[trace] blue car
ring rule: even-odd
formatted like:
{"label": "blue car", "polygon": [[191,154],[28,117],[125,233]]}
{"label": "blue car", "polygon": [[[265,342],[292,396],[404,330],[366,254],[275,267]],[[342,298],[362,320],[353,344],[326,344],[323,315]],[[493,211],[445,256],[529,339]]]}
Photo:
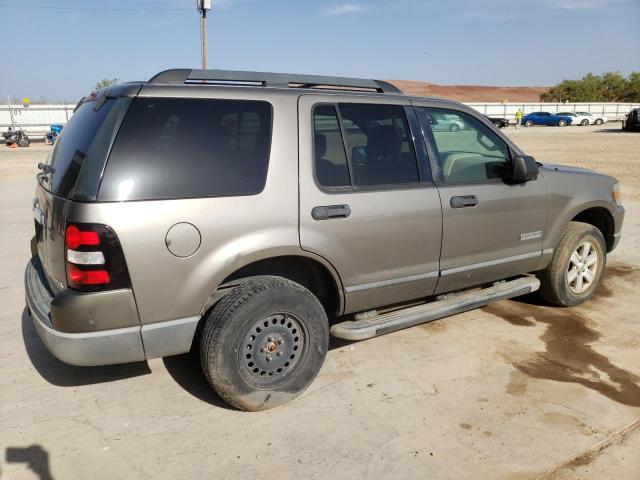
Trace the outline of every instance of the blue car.
{"label": "blue car", "polygon": [[554,114],[547,112],[534,112],[523,116],[522,123],[525,127],[529,127],[535,125],[559,126],[563,127],[571,124],[572,120],[572,116]]}

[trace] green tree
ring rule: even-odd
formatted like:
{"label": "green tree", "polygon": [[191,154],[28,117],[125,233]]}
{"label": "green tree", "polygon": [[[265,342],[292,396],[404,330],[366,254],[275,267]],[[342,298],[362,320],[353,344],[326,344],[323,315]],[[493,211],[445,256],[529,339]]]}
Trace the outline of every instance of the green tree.
{"label": "green tree", "polygon": [[640,72],[632,72],[628,77],[627,84],[623,96],[623,101],[628,102],[636,103],[640,102]]}
{"label": "green tree", "polygon": [[95,84],[94,89],[95,90],[99,90],[107,87],[112,86],[118,83],[119,79],[117,78],[110,79],[104,78]]}
{"label": "green tree", "polygon": [[633,72],[626,78],[619,72],[608,72],[601,75],[596,75],[589,73],[579,80],[564,80],[558,84],[548,89],[540,95],[540,100],[547,102],[635,102],[640,101],[640,72]]}

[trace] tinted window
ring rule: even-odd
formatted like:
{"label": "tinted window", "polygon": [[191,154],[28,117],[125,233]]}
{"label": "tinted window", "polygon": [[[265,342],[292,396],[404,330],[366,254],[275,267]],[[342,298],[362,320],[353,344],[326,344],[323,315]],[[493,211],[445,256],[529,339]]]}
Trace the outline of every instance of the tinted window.
{"label": "tinted window", "polygon": [[331,105],[322,105],[315,108],[314,113],[314,150],[316,174],[319,184],[326,187],[346,186],[350,186],[350,180],[347,160],[337,115],[335,107]]}
{"label": "tinted window", "polygon": [[462,112],[440,109],[424,108],[420,107],[416,109],[420,123],[428,141],[434,145],[437,154],[438,168],[441,178],[445,182],[456,182],[479,181],[497,178],[504,178],[510,162],[510,156],[508,147],[495,133],[479,120],[472,116]]}
{"label": "tinted window", "polygon": [[[126,98],[108,99],[97,111],[93,109],[99,104],[94,101],[84,103],[79,106],[64,129],[55,144],[47,161],[53,168],[48,183],[43,180],[43,186],[55,194],[66,198],[73,195],[74,190],[80,187],[78,181],[81,169],[102,170],[110,143],[102,140],[110,139],[115,130],[119,114],[129,105],[130,99]],[[99,172],[94,180],[94,184],[99,177]]]}
{"label": "tinted window", "polygon": [[139,200],[256,194],[262,191],[266,182],[271,134],[271,105],[265,102],[249,101],[163,98],[136,98],[123,121],[110,155],[98,199],[107,201],[124,200]]}
{"label": "tinted window", "polygon": [[342,126],[346,136],[346,143],[350,158],[354,185],[361,186],[419,183],[418,167],[406,117],[402,106],[394,105],[362,104],[339,104]]}

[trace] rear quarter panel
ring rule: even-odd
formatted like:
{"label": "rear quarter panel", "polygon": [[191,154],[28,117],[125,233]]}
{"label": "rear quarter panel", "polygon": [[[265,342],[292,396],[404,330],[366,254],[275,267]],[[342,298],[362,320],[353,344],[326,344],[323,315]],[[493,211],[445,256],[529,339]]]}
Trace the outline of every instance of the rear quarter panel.
{"label": "rear quarter panel", "polygon": [[[245,196],[128,202],[74,203],[70,205],[68,217],[71,221],[100,223],[108,225],[117,233],[124,252],[142,325],[199,315],[209,297],[226,277],[237,269],[254,261],[271,256],[301,254],[298,236],[297,100],[297,96],[274,92],[268,96],[252,89],[217,88],[192,86],[188,88],[156,87],[143,89],[140,95],[209,98],[265,99],[273,104],[273,129],[268,173],[265,188],[259,195]],[[168,231],[175,223],[188,222],[199,230],[201,237],[200,248],[192,255],[184,259],[170,253],[165,242]]]}

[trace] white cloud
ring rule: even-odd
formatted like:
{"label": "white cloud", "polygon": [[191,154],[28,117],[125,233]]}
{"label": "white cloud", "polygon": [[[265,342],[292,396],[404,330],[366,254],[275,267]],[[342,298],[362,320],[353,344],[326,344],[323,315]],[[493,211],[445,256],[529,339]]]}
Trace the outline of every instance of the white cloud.
{"label": "white cloud", "polygon": [[325,13],[329,15],[339,15],[360,13],[364,12],[370,9],[370,6],[361,4],[344,3],[342,4],[336,5],[326,8]]}
{"label": "white cloud", "polygon": [[554,6],[561,9],[571,11],[577,11],[592,10],[610,7],[625,2],[625,0],[548,0],[546,3],[552,4]]}

